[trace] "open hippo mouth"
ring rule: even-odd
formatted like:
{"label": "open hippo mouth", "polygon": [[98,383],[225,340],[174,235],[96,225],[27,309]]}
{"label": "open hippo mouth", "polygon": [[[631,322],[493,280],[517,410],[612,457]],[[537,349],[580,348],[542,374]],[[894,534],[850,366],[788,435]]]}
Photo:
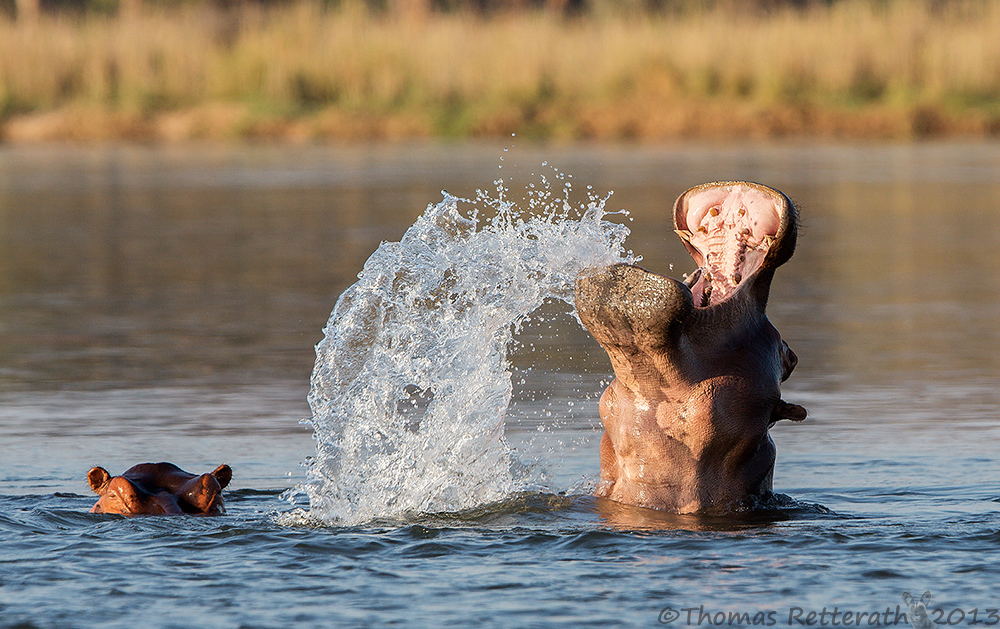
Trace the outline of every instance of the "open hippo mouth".
{"label": "open hippo mouth", "polygon": [[724,302],[762,269],[772,270],[788,259],[794,249],[795,232],[793,206],[782,193],[762,185],[745,182],[715,182],[692,188],[679,197],[674,208],[675,230],[699,267],[684,283],[691,289],[695,307],[707,308]]}

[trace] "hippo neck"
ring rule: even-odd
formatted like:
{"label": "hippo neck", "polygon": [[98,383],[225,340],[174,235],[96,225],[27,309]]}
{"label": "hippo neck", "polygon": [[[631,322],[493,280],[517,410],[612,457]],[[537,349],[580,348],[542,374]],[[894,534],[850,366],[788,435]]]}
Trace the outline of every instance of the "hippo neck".
{"label": "hippo neck", "polygon": [[765,311],[769,285],[774,271],[764,271],[723,301],[706,308],[692,308],[685,319],[679,341],[670,356],[665,356],[670,372],[670,380],[677,386],[693,385],[708,378],[724,375],[748,375],[752,380],[768,362],[773,344],[773,327],[768,320]]}
{"label": "hippo neck", "polygon": [[768,324],[765,312],[768,285],[774,272],[766,272],[760,277],[750,278],[747,284],[724,301],[705,308],[696,307],[687,299],[688,307],[681,309],[675,314],[677,326],[664,326],[659,328],[658,342],[639,346],[627,346],[605,345],[617,379],[628,389],[643,396],[652,396],[669,389],[676,395],[706,378],[723,373],[743,370],[742,360],[735,355],[747,346],[756,347],[749,339],[758,337]]}

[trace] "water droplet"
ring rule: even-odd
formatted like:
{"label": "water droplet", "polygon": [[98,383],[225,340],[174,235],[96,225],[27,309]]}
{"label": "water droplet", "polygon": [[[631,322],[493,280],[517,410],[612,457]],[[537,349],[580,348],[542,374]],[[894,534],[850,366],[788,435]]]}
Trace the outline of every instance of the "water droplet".
{"label": "water droplet", "polygon": [[[495,193],[477,190],[475,205],[495,210],[495,217],[481,222],[476,208],[462,209],[466,201],[447,195],[441,203],[430,206],[398,242],[384,242],[367,261],[357,283],[345,290],[330,317],[318,350],[309,399],[318,454],[307,459],[306,482],[288,493],[309,496],[311,515],[330,522],[356,523],[411,511],[450,511],[471,508],[503,498],[522,488],[511,464],[516,455],[502,438],[502,427],[511,399],[511,370],[506,352],[513,344],[513,334],[545,300],[562,300],[572,306],[574,280],[583,269],[635,259],[631,251],[623,255],[626,226],[606,220],[605,199],[592,202],[579,216],[571,212],[567,183],[565,200],[555,200],[543,176],[533,213],[527,213],[508,200],[503,178],[494,179]],[[393,461],[408,461],[402,468]]]}

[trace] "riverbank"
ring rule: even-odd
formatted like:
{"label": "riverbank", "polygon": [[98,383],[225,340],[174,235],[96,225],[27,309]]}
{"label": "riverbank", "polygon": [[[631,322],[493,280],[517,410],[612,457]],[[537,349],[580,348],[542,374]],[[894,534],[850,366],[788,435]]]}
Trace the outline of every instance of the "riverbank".
{"label": "riverbank", "polygon": [[848,1],[750,16],[720,9],[671,15],[587,15],[571,19],[539,10],[492,17],[436,13],[417,19],[347,10],[325,10],[314,2],[224,11],[203,6],[154,6],[126,15],[44,14],[31,23],[0,17],[0,140],[8,142],[127,140],[142,141],[233,140],[328,141],[517,136],[548,141],[761,138],[789,137],[891,139],[1000,136],[1000,2],[964,2],[934,8],[930,3]]}

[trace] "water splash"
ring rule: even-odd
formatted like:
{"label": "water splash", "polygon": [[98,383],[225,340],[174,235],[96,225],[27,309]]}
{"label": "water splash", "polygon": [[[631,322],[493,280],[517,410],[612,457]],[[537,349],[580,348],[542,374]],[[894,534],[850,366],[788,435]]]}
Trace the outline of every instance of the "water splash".
{"label": "water splash", "polygon": [[[553,198],[543,177],[546,193],[529,192],[529,211],[524,214],[506,198],[502,179],[497,181],[497,197],[479,191],[475,203],[446,194],[439,204],[429,206],[398,242],[384,242],[367,261],[357,283],[346,290],[336,303],[318,348],[309,397],[317,453],[307,461],[307,481],[289,492],[289,497],[308,496],[311,518],[338,524],[352,524],[411,513],[465,510],[503,499],[521,488],[512,467],[512,452],[504,438],[504,417],[513,392],[507,351],[517,327],[549,297],[572,303],[574,279],[585,269],[633,259],[622,247],[628,228],[606,220],[605,200],[589,194],[589,202],[574,209],[568,201],[569,185],[563,198]],[[494,217],[480,224],[479,207],[495,211]]]}

